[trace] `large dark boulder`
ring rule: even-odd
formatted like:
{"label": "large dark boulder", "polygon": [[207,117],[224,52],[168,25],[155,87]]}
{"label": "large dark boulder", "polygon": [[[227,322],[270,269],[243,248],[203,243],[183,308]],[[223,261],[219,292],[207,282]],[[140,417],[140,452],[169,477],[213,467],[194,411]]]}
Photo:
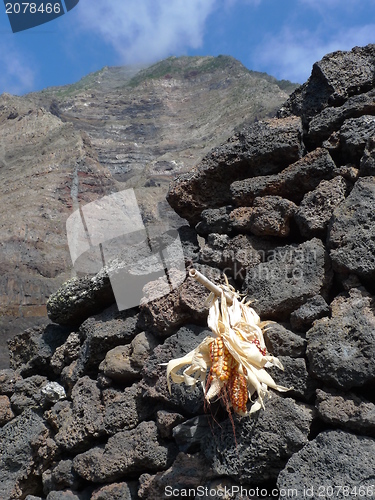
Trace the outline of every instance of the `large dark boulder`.
{"label": "large dark boulder", "polygon": [[40,480],[39,462],[37,453],[38,447],[38,441],[42,439],[46,440],[49,435],[48,429],[42,415],[38,412],[32,409],[28,409],[21,415],[7,423],[4,427],[0,429],[0,498],[14,500],[25,497],[28,493],[32,493],[38,490],[38,484]]}
{"label": "large dark boulder", "polygon": [[374,487],[372,479],[375,466],[375,440],[368,437],[358,436],[339,430],[330,430],[321,433],[298,452],[293,455],[279,475],[277,482],[279,489],[294,494],[295,498],[305,498],[333,497],[343,499],[357,491],[358,496],[373,496]]}
{"label": "large dark boulder", "polygon": [[312,118],[309,124],[309,129],[306,138],[310,146],[317,146],[321,145],[323,141],[329,138],[332,133],[340,129],[344,122],[350,118],[356,118],[365,115],[375,115],[375,92],[372,88],[369,92],[351,97],[341,106],[324,108],[320,113]]}
{"label": "large dark boulder", "polygon": [[241,482],[247,481],[255,484],[275,480],[290,457],[308,443],[308,436],[313,416],[313,410],[306,405],[297,403],[290,398],[283,398],[273,393],[271,398],[266,401],[264,410],[250,418],[236,419],[234,427],[229,419],[215,428],[206,438],[203,444],[203,451],[218,476],[225,475]]}
{"label": "large dark boulder", "polygon": [[319,294],[326,295],[329,289],[332,278],[331,266],[328,255],[320,239],[315,238],[299,245],[294,244],[276,248],[270,255],[267,260],[247,270],[247,274],[243,286],[243,291],[254,301],[253,306],[263,319],[287,320],[292,312],[306,302],[307,299]]}
{"label": "large dark boulder", "polygon": [[215,149],[203,159],[201,163],[188,173],[178,177],[171,183],[167,198],[169,203],[181,217],[186,218],[191,224],[195,225],[199,222],[201,212],[206,209],[219,207],[230,203],[231,197],[229,186],[234,181],[255,176],[275,174],[302,157],[301,122],[297,117],[291,117],[283,120],[271,120],[258,122],[229,139],[227,143]]}
{"label": "large dark boulder", "polygon": [[375,326],[374,305],[372,296],[363,289],[352,288],[349,293],[336,297],[331,304],[332,318],[326,317],[316,321],[314,325],[307,333],[307,354],[310,372],[317,378],[327,384],[346,390],[367,385],[375,386]]}
{"label": "large dark boulder", "polygon": [[375,277],[375,177],[365,177],[359,179],[348,197],[334,211],[328,233],[328,245],[333,265],[335,271],[344,274],[354,273],[367,282],[373,282]]}
{"label": "large dark boulder", "polygon": [[237,206],[251,206],[256,198],[262,196],[281,196],[295,202],[300,202],[306,192],[315,189],[322,180],[329,179],[333,177],[335,165],[327,150],[323,149],[317,149],[303,157],[295,163],[291,165],[278,174],[270,175],[264,175],[233,182],[230,187],[232,196],[232,203]]}
{"label": "large dark boulder", "polygon": [[362,47],[356,47],[351,51],[347,52],[339,51],[328,54],[314,64],[311,75],[307,82],[297,89],[292,95],[279,113],[279,116],[287,116],[294,115],[301,116],[305,126],[316,115],[325,108],[329,106],[339,107],[351,96],[367,92],[373,88],[375,81],[375,45],[369,45]]}

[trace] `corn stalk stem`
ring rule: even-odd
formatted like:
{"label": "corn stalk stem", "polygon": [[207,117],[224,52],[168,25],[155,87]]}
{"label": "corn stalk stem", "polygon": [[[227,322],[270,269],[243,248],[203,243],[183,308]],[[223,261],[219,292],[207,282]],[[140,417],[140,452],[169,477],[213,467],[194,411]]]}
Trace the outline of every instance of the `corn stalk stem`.
{"label": "corn stalk stem", "polygon": [[[197,270],[193,268],[189,270],[189,276],[191,277],[203,285],[211,292],[220,297],[223,291],[222,289],[207,278],[201,273]],[[229,306],[230,305],[231,305],[233,301],[232,296],[230,293],[224,290],[224,295]]]}

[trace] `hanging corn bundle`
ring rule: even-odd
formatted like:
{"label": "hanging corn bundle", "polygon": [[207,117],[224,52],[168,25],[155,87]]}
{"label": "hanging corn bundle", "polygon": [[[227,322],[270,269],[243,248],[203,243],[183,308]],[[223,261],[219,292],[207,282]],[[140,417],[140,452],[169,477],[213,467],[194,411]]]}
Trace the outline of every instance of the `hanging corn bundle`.
{"label": "hanging corn bundle", "polygon": [[[181,358],[171,360],[167,365],[167,377],[169,392],[171,392],[171,380],[176,383],[184,383],[189,386],[194,386],[201,382],[206,401],[210,403],[216,398],[221,398],[225,401],[228,411],[232,407],[234,412],[240,415],[245,416],[257,411],[264,406],[264,400],[268,393],[269,387],[279,391],[286,391],[290,389],[276,384],[272,378],[266,371],[267,367],[276,366],[283,370],[281,362],[275,357],[267,353],[263,332],[270,322],[261,322],[257,314],[244,299],[240,300],[240,296],[228,282],[225,276],[226,285],[217,286],[196,270],[192,269],[188,274],[207,287],[211,292],[206,302],[209,308],[208,325],[212,332],[212,336],[208,336],[193,350]],[[253,403],[249,412],[248,407],[249,401]],[[185,367],[183,373],[178,372]]]}

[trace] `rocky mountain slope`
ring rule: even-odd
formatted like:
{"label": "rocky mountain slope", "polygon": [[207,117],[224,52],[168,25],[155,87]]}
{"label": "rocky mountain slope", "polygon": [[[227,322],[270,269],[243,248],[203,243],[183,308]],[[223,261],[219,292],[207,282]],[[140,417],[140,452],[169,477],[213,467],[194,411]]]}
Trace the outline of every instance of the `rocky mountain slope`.
{"label": "rocky mountain slope", "polygon": [[116,180],[139,186],[146,182],[169,182],[164,177],[189,169],[206,153],[229,136],[228,129],[232,131],[245,123],[273,114],[295,86],[287,82],[279,82],[265,74],[249,71],[238,61],[228,56],[213,57],[172,57],[134,74],[121,68],[107,68],[86,78],[79,85],[58,89],[48,89],[35,96],[36,100],[66,121],[72,122],[76,128],[87,132],[102,164],[106,165]]}
{"label": "rocky mountain slope", "polygon": [[107,68],[86,77],[76,84],[49,89],[22,97],[0,96],[0,164],[2,179],[0,194],[4,208],[0,216],[0,263],[2,271],[0,281],[0,366],[7,365],[6,338],[35,323],[46,324],[45,304],[48,296],[73,273],[66,237],[66,221],[71,213],[89,202],[128,187],[146,187],[151,211],[164,202],[169,180],[175,173],[189,169],[212,147],[228,137],[241,124],[273,113],[285,101],[292,86],[286,82],[278,82],[267,75],[250,72],[231,57],[170,58],[149,68],[131,67]]}
{"label": "rocky mountain slope", "polygon": [[314,65],[310,79],[291,96],[276,118],[264,120],[250,126],[207,154],[189,174],[182,174],[171,182],[167,200],[191,225],[179,229],[187,268],[196,267],[214,282],[221,282],[223,269],[237,289],[249,295],[262,319],[276,322],[265,332],[266,349],[282,361],[285,371],[268,370],[278,383],[291,389],[285,393],[272,393],[263,410],[248,417],[229,416],[219,400],[205,412],[202,390],[172,383],[172,394],[168,393],[165,363],[192,350],[211,332],[207,329],[206,289],[189,277],[166,296],[120,313],[109,291],[109,270],[103,269],[97,276],[72,279],[48,299],[50,326],[30,329],[10,341],[11,369],[0,371],[0,496],[11,499],[48,500],[156,499],[189,496],[188,489],[197,489],[191,498],[221,498],[229,491],[235,499],[263,498],[268,494],[276,498],[374,496],[375,444],[375,310],[374,301],[375,155],[375,45],[330,54]]}

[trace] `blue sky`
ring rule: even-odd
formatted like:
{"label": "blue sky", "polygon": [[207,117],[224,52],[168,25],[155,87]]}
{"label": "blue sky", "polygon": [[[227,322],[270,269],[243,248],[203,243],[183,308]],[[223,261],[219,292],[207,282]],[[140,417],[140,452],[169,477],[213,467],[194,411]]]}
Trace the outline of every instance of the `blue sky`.
{"label": "blue sky", "polygon": [[88,73],[107,66],[137,63],[153,62],[172,55],[231,55],[240,60],[247,68],[268,73],[276,77],[303,83],[310,75],[312,64],[325,54],[337,50],[349,50],[354,46],[375,43],[375,0],[115,0],[80,0],[79,4],[65,15],[46,24],[26,31],[13,34],[4,8],[0,6],[0,92],[20,94],[54,85],[61,85],[75,82]]}

